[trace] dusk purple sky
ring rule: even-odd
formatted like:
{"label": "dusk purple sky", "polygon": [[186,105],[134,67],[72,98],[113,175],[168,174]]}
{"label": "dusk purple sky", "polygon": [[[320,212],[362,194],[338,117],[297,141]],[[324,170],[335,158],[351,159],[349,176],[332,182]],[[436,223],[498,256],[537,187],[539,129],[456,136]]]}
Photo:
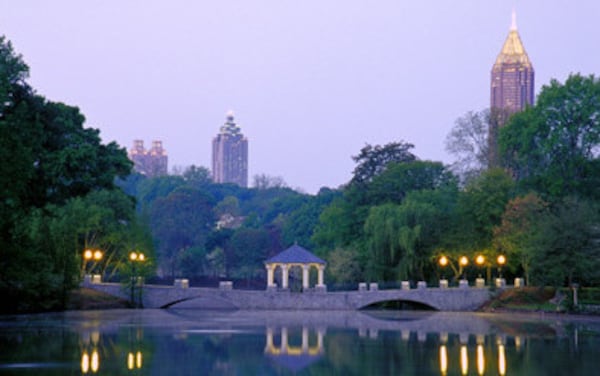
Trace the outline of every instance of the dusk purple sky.
{"label": "dusk purple sky", "polygon": [[351,159],[366,143],[379,144],[402,140],[416,144],[415,153],[422,159],[451,163],[453,159],[444,151],[444,141],[455,120],[469,110],[481,110],[489,106],[490,69],[509,31],[512,9],[516,9],[518,29],[536,73],[536,92],[553,77],[562,81],[572,72],[600,75],[600,1],[508,0],[374,0],[217,0],[213,1],[21,0],[0,0],[0,34],[5,35],[31,68],[30,84],[48,99],[78,106],[87,119],[86,126],[99,128],[104,142],[115,141],[129,150],[134,139],[143,139],[148,147],[153,139],[162,140],[169,155],[169,168],[194,164],[211,168],[211,141],[225,120],[226,111],[233,110],[243,133],[249,138],[249,176],[260,174],[282,177],[289,186],[314,194],[321,186],[336,187],[349,181],[355,163]]}

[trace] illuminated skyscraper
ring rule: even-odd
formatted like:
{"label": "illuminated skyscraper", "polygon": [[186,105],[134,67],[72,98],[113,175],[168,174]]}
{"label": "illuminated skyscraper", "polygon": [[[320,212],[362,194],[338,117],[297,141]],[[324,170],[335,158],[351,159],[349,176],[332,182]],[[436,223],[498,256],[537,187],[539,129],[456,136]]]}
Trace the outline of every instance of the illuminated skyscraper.
{"label": "illuminated skyscraper", "polygon": [[234,121],[234,115],[231,110],[227,115],[225,124],[220,129],[220,133],[213,139],[212,148],[212,171],[214,183],[234,183],[242,187],[247,187],[248,183],[248,141]]}
{"label": "illuminated skyscraper", "polygon": [[513,10],[512,19],[512,24],[507,38],[492,68],[491,75],[491,102],[490,107],[491,115],[488,140],[489,144],[489,157],[490,167],[499,166],[497,145],[498,129],[505,124],[509,116],[524,109],[525,107],[534,103],[534,68],[526,52],[517,30],[516,15]]}
{"label": "illuminated skyscraper", "polygon": [[134,140],[133,148],[129,150],[129,159],[134,162],[134,171],[141,174],[151,177],[167,175],[168,167],[168,157],[166,151],[162,145],[162,141],[152,141],[152,149],[146,150],[142,140]]}
{"label": "illuminated skyscraper", "polygon": [[531,62],[526,52],[517,30],[515,13],[513,12],[512,24],[507,38],[493,66],[491,73],[491,109],[501,109],[511,114],[518,112],[524,109],[526,105],[532,105],[534,102],[534,70]]}

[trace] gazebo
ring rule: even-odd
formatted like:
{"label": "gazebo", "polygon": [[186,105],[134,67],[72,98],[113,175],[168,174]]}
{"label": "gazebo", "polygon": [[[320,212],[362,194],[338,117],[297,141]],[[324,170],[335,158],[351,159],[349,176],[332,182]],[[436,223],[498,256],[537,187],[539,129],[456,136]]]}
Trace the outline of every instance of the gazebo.
{"label": "gazebo", "polygon": [[267,283],[267,290],[276,290],[278,285],[274,282],[275,268],[280,267],[282,275],[282,289],[287,290],[289,287],[289,272],[292,267],[297,266],[302,268],[302,285],[303,291],[309,290],[309,272],[311,267],[315,267],[318,272],[318,278],[316,290],[325,291],[327,286],[324,283],[324,271],[326,262],[313,254],[309,251],[296,244],[271,258],[265,261],[265,266],[268,274]]}

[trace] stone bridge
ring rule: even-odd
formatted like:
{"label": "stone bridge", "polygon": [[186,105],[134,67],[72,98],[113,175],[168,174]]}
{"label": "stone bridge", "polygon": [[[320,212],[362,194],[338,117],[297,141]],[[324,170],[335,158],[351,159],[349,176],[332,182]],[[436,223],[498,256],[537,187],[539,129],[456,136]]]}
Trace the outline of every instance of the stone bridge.
{"label": "stone bridge", "polygon": [[[142,303],[144,308],[170,308],[267,310],[357,310],[376,303],[391,301],[401,301],[418,303],[439,311],[474,311],[490,299],[490,291],[486,288],[465,287],[447,288],[429,288],[351,291],[335,292],[313,291],[308,292],[272,291],[258,291],[238,290],[230,288],[206,288],[179,286],[144,285],[142,291]],[[130,298],[130,291],[126,289],[122,285],[113,283],[84,283],[83,286],[126,299]]]}

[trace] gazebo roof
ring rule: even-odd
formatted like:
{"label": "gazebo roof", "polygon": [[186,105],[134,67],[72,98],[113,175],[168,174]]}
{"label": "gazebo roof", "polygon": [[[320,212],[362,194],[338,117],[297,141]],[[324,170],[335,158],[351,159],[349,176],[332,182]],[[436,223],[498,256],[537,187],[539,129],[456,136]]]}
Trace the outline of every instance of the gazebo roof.
{"label": "gazebo roof", "polygon": [[275,263],[286,264],[326,264],[326,262],[313,254],[309,251],[296,244],[265,261],[265,264],[271,264]]}

